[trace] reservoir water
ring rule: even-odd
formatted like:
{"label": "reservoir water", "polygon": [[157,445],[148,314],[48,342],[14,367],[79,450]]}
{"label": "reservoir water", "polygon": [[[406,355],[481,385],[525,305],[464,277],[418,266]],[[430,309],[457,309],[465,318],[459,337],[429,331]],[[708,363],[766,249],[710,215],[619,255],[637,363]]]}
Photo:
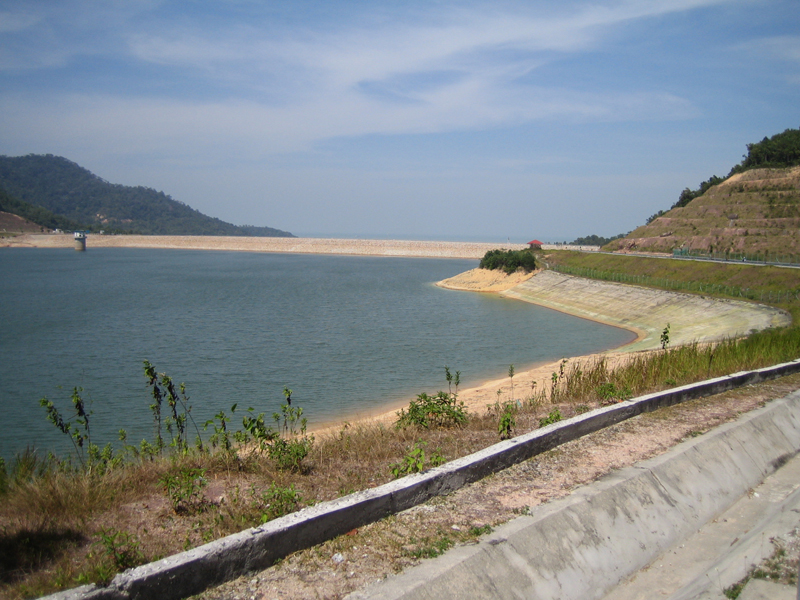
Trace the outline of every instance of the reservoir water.
{"label": "reservoir water", "polygon": [[47,421],[38,400],[45,395],[66,415],[70,413],[72,387],[83,387],[83,398],[91,402],[92,440],[101,444],[116,440],[119,428],[127,429],[130,440],[152,439],[151,401],[141,365],[145,359],[186,386],[195,419],[199,424],[237,403],[239,408],[233,426],[240,426],[240,413],[249,406],[270,416],[282,403],[284,386],[289,386],[311,424],[342,420],[445,388],[444,365],[462,372],[462,388],[493,377],[502,377],[512,362],[518,371],[537,362],[594,352],[622,345],[633,338],[632,333],[494,295],[443,290],[432,283],[477,266],[475,260],[427,259],[108,248],[81,253],[62,249],[9,249],[0,251],[0,417],[4,426],[0,441],[0,456],[7,458],[28,446],[65,453],[70,441]]}

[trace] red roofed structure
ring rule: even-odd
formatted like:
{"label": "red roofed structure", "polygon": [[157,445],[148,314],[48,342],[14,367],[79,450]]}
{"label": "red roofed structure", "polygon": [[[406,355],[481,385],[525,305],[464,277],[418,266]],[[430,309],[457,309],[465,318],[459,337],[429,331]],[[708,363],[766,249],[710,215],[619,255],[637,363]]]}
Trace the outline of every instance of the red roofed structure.
{"label": "red roofed structure", "polygon": [[529,245],[531,249],[541,249],[543,242],[542,242],[538,240],[533,240],[527,243]]}

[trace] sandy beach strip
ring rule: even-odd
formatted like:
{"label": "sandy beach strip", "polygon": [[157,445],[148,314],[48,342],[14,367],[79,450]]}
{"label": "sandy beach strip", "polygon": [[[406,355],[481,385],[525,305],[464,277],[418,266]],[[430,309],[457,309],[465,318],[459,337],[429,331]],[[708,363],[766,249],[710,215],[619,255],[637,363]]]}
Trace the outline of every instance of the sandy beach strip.
{"label": "sandy beach strip", "polygon": [[[135,248],[206,250],[284,253],[358,255],[372,256],[475,259],[481,259],[487,251],[498,248],[518,250],[528,247],[523,244],[460,242],[358,239],[245,237],[225,236],[156,236],[134,235],[102,235],[88,234],[86,249],[116,247]],[[71,248],[75,245],[72,234],[27,234],[0,240],[0,244],[6,247]]]}

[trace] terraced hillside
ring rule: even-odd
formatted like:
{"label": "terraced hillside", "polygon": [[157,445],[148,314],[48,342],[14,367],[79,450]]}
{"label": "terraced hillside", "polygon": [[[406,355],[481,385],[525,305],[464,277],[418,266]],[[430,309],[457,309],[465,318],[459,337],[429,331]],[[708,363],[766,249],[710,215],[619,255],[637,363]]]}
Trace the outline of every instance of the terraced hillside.
{"label": "terraced hillside", "polygon": [[800,166],[782,169],[755,169],[734,174],[685,206],[672,209],[648,224],[636,229],[625,238],[612,242],[604,249],[623,250],[641,250],[655,252],[670,252],[680,248],[717,254],[743,254],[800,255]]}

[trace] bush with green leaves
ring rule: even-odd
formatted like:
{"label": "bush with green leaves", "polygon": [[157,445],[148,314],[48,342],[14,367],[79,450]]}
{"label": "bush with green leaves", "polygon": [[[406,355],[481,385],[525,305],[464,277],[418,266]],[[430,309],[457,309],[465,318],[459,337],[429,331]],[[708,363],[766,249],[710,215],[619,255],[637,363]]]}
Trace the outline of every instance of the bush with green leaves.
{"label": "bush with green leaves", "polygon": [[[158,373],[155,368],[148,360],[144,360],[144,374],[150,388],[153,401],[150,407],[154,417],[155,431],[155,447],[160,452],[165,445],[162,430],[162,424],[170,437],[168,445],[175,450],[186,452],[189,447],[187,430],[189,422],[194,426],[198,448],[203,449],[199,429],[191,416],[191,407],[188,402],[184,383],[180,383],[177,390],[171,377],[164,373]],[[169,413],[162,420],[162,405],[165,400]]]}
{"label": "bush with green leaves", "polygon": [[509,401],[504,403],[499,411],[498,432],[501,440],[506,440],[513,437],[513,430],[516,426],[516,417],[519,407],[518,403],[513,401]]}
{"label": "bush with green leaves", "polygon": [[459,402],[456,395],[441,391],[434,396],[430,396],[424,392],[418,395],[416,400],[412,400],[407,409],[401,409],[398,413],[397,428],[403,428],[414,426],[426,429],[464,426],[468,420],[468,414],[463,402]]}
{"label": "bush with green leaves", "polygon": [[303,436],[299,438],[289,438],[277,437],[267,448],[268,455],[274,462],[277,469],[298,472],[303,471],[303,461],[308,455],[311,450],[313,443],[313,436]]}
{"label": "bush with green leaves", "polygon": [[101,529],[100,533],[101,543],[105,551],[106,556],[109,558],[116,570],[121,571],[135,567],[145,563],[146,558],[140,548],[140,543],[135,535],[124,531],[117,530],[113,529]]}
{"label": "bush with green leaves", "polygon": [[284,386],[285,401],[281,407],[281,413],[273,412],[273,421],[280,426],[281,434],[275,434],[271,442],[266,445],[267,453],[274,462],[278,469],[299,472],[303,470],[303,461],[312,449],[314,437],[306,434],[307,420],[303,415],[303,407],[292,406],[292,390]]}
{"label": "bush with green leaves", "polygon": [[260,520],[262,524],[274,519],[296,511],[303,500],[301,496],[295,489],[293,484],[287,487],[282,487],[277,485],[273,482],[268,490],[261,493],[258,498],[261,511],[262,512]]}
{"label": "bush with green leaves", "polygon": [[486,252],[480,262],[479,267],[483,269],[494,270],[503,270],[505,273],[510,274],[518,270],[522,270],[528,272],[535,270],[536,266],[536,259],[532,249],[514,250],[508,250],[494,249]]}
{"label": "bush with green leaves", "polygon": [[260,413],[255,416],[254,408],[250,407],[247,412],[249,413],[243,417],[243,428],[244,426],[243,437],[245,443],[251,440],[255,442],[260,453],[263,453],[268,450],[269,444],[278,438],[279,434],[265,423],[264,413]]}
{"label": "bush with green leaves", "polygon": [[102,472],[120,465],[123,461],[123,457],[115,453],[110,443],[101,448],[92,442],[90,426],[92,411],[88,409],[86,403],[81,395],[83,388],[75,387],[72,393],[71,398],[75,415],[69,419],[64,419],[54,403],[45,397],[40,400],[40,405],[46,410],[48,419],[54,426],[71,439],[82,469],[91,472]]}

